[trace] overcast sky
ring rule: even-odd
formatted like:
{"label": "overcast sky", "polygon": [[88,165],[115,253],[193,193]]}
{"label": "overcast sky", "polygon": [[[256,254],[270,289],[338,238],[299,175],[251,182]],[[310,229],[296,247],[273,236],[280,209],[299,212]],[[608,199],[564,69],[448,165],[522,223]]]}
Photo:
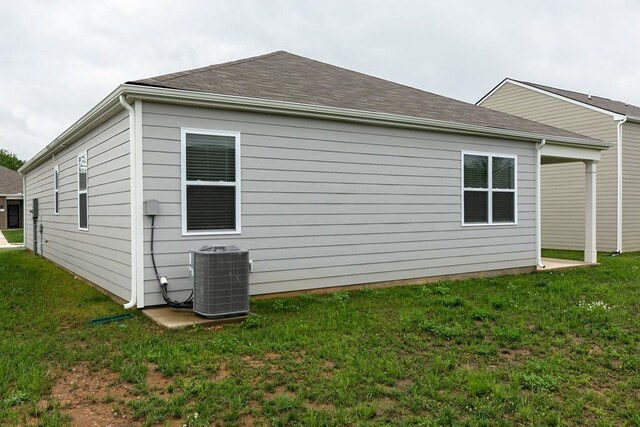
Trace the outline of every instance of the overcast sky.
{"label": "overcast sky", "polygon": [[21,159],[29,159],[102,99],[121,82],[282,50],[474,103],[506,76],[640,104],[640,1],[547,0],[385,1],[311,0],[288,1],[138,0],[71,1],[57,0],[0,0],[0,147],[16,152]]}

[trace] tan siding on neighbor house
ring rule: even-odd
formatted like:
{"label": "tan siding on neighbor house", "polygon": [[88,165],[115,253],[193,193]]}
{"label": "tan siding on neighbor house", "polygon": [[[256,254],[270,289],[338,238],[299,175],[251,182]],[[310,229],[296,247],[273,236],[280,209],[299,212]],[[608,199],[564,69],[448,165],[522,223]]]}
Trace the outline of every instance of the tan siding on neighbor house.
{"label": "tan siding on neighbor house", "polygon": [[[39,223],[43,226],[42,238],[38,232],[39,249],[45,257],[104,288],[115,295],[125,298],[130,294],[131,274],[129,149],[129,127],[128,114],[120,112],[30,172],[26,174],[27,215],[25,229],[25,241],[28,248],[33,249],[33,217],[28,211],[32,208],[34,197],[39,199]],[[78,231],[78,188],[77,155],[86,151],[88,159],[88,231]],[[59,214],[54,214],[54,166],[59,164]]]}
{"label": "tan siding on neighbor house", "polygon": [[[572,249],[584,250],[584,163],[570,163],[543,165],[541,178],[542,244],[544,248]],[[615,144],[617,136],[616,123],[611,116],[510,83],[506,83],[482,102],[481,106],[504,112]],[[598,164],[597,177],[597,246],[599,250],[612,251],[616,249],[617,200],[616,202],[617,174],[616,147],[602,152],[602,161]]]}
{"label": "tan siding on neighbor house", "polygon": [[[259,294],[500,269],[535,266],[534,143],[387,128],[327,121],[228,111],[144,102],[143,107],[144,199],[159,199],[161,213],[156,219],[157,230],[155,251],[160,274],[168,277],[176,299],[185,297],[190,286],[187,267],[189,250],[207,244],[234,245],[249,250],[255,269],[250,276],[252,294]],[[180,127],[241,132],[242,235],[181,236]],[[461,227],[461,150],[518,154],[519,225]],[[162,303],[149,256],[149,219],[145,217],[145,305]]]}
{"label": "tan siding on neighbor house", "polygon": [[623,230],[622,247],[624,251],[636,251],[640,250],[640,124],[636,123],[628,122],[622,125],[623,179]]}

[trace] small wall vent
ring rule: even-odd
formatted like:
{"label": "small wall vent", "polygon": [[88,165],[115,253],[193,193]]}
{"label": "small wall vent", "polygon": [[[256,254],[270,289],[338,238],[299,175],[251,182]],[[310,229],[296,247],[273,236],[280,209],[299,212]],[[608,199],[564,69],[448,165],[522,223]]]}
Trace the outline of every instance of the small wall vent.
{"label": "small wall vent", "polygon": [[249,310],[249,253],[234,246],[205,246],[199,250],[190,252],[192,266],[193,288],[193,309],[197,314],[210,318],[247,314]]}

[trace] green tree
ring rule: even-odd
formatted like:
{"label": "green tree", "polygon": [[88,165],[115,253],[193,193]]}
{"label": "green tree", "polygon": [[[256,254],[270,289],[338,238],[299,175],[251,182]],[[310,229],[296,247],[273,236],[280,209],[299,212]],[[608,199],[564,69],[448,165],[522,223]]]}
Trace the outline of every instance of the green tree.
{"label": "green tree", "polygon": [[8,150],[4,149],[0,149],[0,165],[13,170],[18,170],[25,162],[21,160],[13,153]]}

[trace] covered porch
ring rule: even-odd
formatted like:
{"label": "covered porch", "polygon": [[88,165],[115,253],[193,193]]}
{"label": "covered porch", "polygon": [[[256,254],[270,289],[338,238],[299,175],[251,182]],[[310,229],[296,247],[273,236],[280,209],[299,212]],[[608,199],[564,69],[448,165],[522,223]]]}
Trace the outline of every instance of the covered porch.
{"label": "covered porch", "polygon": [[[597,264],[596,233],[596,187],[597,165],[601,158],[602,146],[570,145],[543,141],[539,145],[537,151],[536,186],[536,232],[537,266],[538,270],[544,270],[593,265]],[[541,185],[541,165],[567,163],[575,163],[577,162],[584,164],[584,181],[585,197],[584,206],[575,206],[575,210],[582,210],[584,217],[584,255],[583,262],[571,260],[562,260],[542,257]]]}

